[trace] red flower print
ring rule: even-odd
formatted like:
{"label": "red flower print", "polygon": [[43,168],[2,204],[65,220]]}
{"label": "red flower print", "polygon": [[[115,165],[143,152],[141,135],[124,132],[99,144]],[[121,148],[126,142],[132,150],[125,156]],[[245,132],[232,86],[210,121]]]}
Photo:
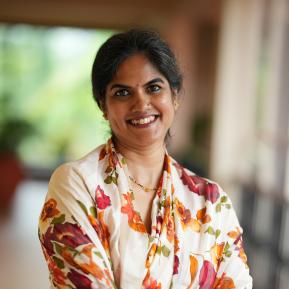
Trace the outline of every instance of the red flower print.
{"label": "red flower print", "polygon": [[110,196],[105,195],[104,191],[103,191],[99,185],[98,185],[96,189],[96,203],[98,208],[101,209],[105,209],[109,206],[111,205],[111,201],[109,197]]}
{"label": "red flower print", "polygon": [[56,208],[57,204],[56,200],[55,200],[51,198],[47,201],[46,201],[42,210],[40,219],[44,222],[46,219],[51,218],[55,216],[61,212]]}
{"label": "red flower print", "polygon": [[77,289],[90,289],[91,287],[92,281],[85,276],[72,269],[67,275],[68,279],[75,285]]}
{"label": "red flower print", "polygon": [[164,162],[163,170],[169,172],[167,173],[171,173],[170,166],[170,160],[168,156],[169,155],[165,155]]}
{"label": "red flower print", "polygon": [[211,289],[214,283],[216,276],[216,272],[215,272],[213,264],[206,260],[205,260],[202,267],[199,278],[199,285],[200,285],[199,289]]}
{"label": "red flower print", "polygon": [[75,248],[79,246],[79,245],[91,243],[91,241],[87,235],[83,233],[79,226],[76,224],[72,224],[67,222],[63,224],[56,224],[53,226],[51,226],[43,236],[43,246],[46,248],[47,252],[50,256],[54,253],[53,249],[53,245],[51,241],[55,241],[61,243],[66,246],[68,246],[72,248]]}
{"label": "red flower print", "polygon": [[163,220],[162,216],[157,216],[156,221],[156,225],[157,223],[156,228],[156,233],[159,234],[160,234],[162,226]]}
{"label": "red flower print", "polygon": [[[232,236],[234,231],[229,232],[228,234],[231,238],[236,237],[235,242],[234,240],[234,245],[236,245],[236,246],[235,250],[239,251],[239,253],[238,255],[241,259],[245,265],[247,267],[248,267],[247,262],[247,257],[244,250],[243,243],[242,234],[240,229],[238,227],[235,236]],[[238,236],[237,234],[238,232]]]}
{"label": "red flower print", "polygon": [[204,196],[205,200],[214,203],[217,201],[220,195],[219,190],[217,185],[207,180],[196,175],[188,175],[188,174],[182,166],[177,163],[174,163],[175,167],[180,170],[181,174],[181,179],[183,183],[183,184],[187,186],[191,192],[195,193],[200,196]]}
{"label": "red flower print", "polygon": [[179,258],[176,254],[174,257],[174,264],[173,271],[173,275],[178,274],[179,264]]}

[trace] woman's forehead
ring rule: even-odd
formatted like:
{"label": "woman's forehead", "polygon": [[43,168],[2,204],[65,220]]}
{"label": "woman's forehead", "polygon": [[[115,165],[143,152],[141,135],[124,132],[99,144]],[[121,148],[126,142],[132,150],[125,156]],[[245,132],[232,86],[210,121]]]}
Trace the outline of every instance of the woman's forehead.
{"label": "woman's forehead", "polygon": [[129,82],[136,83],[134,82],[146,83],[154,79],[159,78],[164,80],[165,78],[159,71],[150,61],[145,55],[141,54],[135,54],[124,60],[119,66],[110,84],[117,82]]}

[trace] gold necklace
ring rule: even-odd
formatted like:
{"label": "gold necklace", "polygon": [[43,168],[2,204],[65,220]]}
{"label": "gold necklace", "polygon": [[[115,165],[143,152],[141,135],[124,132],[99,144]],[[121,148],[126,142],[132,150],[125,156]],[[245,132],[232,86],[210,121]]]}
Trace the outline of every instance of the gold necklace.
{"label": "gold necklace", "polygon": [[133,177],[129,175],[129,179],[135,184],[140,187],[143,191],[148,192],[153,192],[157,191],[157,188],[149,188],[137,182]]}

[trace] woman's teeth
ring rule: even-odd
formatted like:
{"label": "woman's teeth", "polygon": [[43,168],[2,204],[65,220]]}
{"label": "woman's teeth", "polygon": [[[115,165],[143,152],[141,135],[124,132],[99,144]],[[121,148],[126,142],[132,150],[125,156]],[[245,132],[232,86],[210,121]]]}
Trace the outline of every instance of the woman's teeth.
{"label": "woman's teeth", "polygon": [[134,125],[138,125],[147,124],[153,122],[155,120],[156,116],[150,116],[148,117],[135,120],[130,120],[130,122]]}

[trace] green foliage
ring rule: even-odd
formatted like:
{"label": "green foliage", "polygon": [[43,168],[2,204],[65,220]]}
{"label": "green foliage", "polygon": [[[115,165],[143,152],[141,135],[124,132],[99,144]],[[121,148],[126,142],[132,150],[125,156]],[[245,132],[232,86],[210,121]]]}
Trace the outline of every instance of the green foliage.
{"label": "green foliage", "polygon": [[0,30],[0,126],[6,127],[0,139],[1,146],[9,146],[13,145],[13,149],[18,151],[23,161],[29,164],[40,166],[50,166],[68,159],[80,157],[104,141],[111,135],[107,124],[92,98],[90,79],[90,73],[94,57],[98,47],[113,33],[109,31],[102,31],[62,28],[51,28],[22,25],[1,25]]}

